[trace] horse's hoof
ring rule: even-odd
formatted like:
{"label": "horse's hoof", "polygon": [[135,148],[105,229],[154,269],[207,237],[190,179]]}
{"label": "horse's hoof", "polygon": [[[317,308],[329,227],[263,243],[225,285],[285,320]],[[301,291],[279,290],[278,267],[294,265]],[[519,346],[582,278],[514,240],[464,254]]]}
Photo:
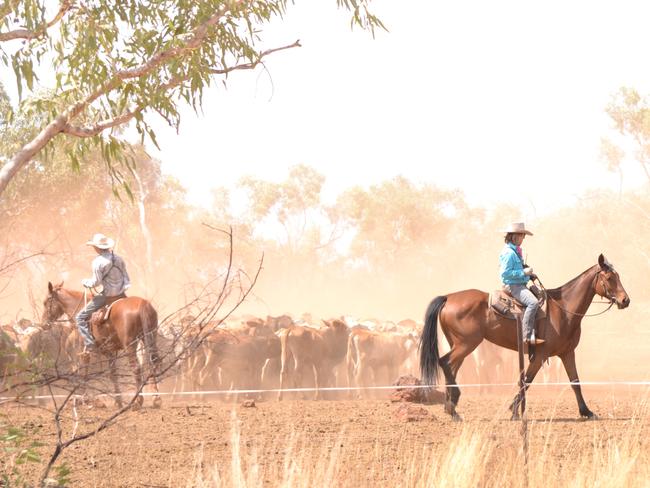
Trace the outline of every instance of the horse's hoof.
{"label": "horse's hoof", "polygon": [[162,399],[158,396],[153,399],[153,408],[154,408],[158,409],[162,407]]}
{"label": "horse's hoof", "polygon": [[592,412],[591,411],[587,411],[589,412],[581,413],[581,419],[584,420],[598,420],[598,416]]}
{"label": "horse's hoof", "polygon": [[453,416],[455,413],[455,409],[453,405],[450,401],[446,401],[444,405],[444,409],[445,413],[447,413]]}
{"label": "horse's hoof", "polygon": [[454,412],[452,415],[452,421],[457,422],[462,422],[463,419],[462,418],[460,415]]}

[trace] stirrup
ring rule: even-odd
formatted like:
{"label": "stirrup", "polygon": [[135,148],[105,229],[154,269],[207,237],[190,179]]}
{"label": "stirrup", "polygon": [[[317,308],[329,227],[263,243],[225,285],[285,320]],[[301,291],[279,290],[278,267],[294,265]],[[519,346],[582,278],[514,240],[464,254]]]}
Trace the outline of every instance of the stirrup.
{"label": "stirrup", "polygon": [[536,339],[534,330],[533,330],[529,337],[524,338],[524,343],[530,345],[540,345],[545,343],[545,341],[546,340],[537,338]]}
{"label": "stirrup", "polygon": [[531,338],[526,338],[525,340],[524,338],[524,343],[530,345],[540,345],[545,343],[545,341],[546,340],[537,338],[529,339]]}

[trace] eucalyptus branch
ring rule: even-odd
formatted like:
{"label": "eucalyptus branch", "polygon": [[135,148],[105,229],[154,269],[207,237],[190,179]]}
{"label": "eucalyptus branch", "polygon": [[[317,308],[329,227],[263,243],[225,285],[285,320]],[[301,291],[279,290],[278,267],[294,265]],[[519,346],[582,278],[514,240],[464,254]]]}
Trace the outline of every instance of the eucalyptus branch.
{"label": "eucalyptus branch", "polygon": [[[280,51],[300,46],[299,41],[257,53],[254,45],[261,40],[259,26],[284,13],[289,2],[285,0],[258,2],[251,0],[230,0],[223,2],[197,0],[197,16],[182,19],[180,32],[168,27],[176,24],[174,15],[188,15],[184,1],[168,9],[169,19],[155,15],[155,4],[144,6],[135,14],[119,4],[119,22],[110,5],[99,3],[89,22],[99,19],[94,43],[90,42],[83,27],[85,19],[68,13],[75,8],[75,0],[61,0],[57,14],[49,21],[43,20],[44,2],[35,0],[38,12],[18,13],[20,2],[6,0],[0,8],[0,19],[7,25],[12,13],[24,28],[0,34],[0,41],[12,39],[34,39],[47,34],[47,29],[57,24],[62,25],[60,42],[40,43],[35,51],[28,49],[20,50],[11,57],[19,89],[25,84],[31,91],[37,76],[33,65],[43,68],[43,54],[50,54],[67,68],[57,72],[57,91],[53,96],[31,100],[38,120],[49,117],[48,122],[33,124],[33,136],[10,158],[0,164],[0,196],[19,171],[41,151],[45,150],[60,133],[81,139],[94,138],[90,143],[77,142],[68,146],[69,157],[76,166],[87,156],[91,144],[102,145],[101,133],[135,120],[144,125],[151,140],[156,136],[142,117],[149,108],[158,113],[169,123],[178,125],[178,103],[183,98],[196,109],[211,75],[225,75],[236,70],[251,70],[263,64],[265,57]],[[353,13],[353,23],[370,30],[382,23],[366,10],[369,0],[337,0],[338,5]],[[180,84],[183,88],[177,92],[171,91]],[[117,157],[123,156],[118,146]],[[135,34],[124,34],[133,30]]]}
{"label": "eucalyptus branch", "polygon": [[67,122],[63,128],[62,133],[79,137],[92,137],[97,135],[107,129],[122,125],[129,121],[144,110],[144,107],[140,106],[133,110],[129,110],[123,114],[122,114],[111,119],[106,120],[93,125],[81,127],[71,125]]}
{"label": "eucalyptus branch", "polygon": [[234,66],[221,69],[214,69],[210,70],[210,73],[215,74],[226,74],[238,70],[248,70],[256,68],[262,61],[262,59],[270,54],[281,51],[297,47],[302,47],[299,40],[296,40],[294,43],[284,46],[278,48],[274,48],[266,50],[260,53],[256,59],[252,62],[242,64]]}
{"label": "eucalyptus branch", "polygon": [[[96,124],[82,127],[76,126],[66,123],[62,131],[63,133],[79,137],[92,137],[97,135],[107,129],[122,125],[129,121],[144,110],[145,106],[141,106],[128,110],[123,114]],[[298,39],[293,43],[282,47],[265,50],[259,54],[255,61],[224,68],[209,70],[213,74],[226,74],[238,70],[248,70],[255,69],[262,61],[264,57],[276,52],[296,47],[302,47]],[[161,86],[161,91],[167,91],[181,84],[189,79],[189,77],[178,77]]]}
{"label": "eucalyptus branch", "polygon": [[[107,94],[120,86],[122,82],[129,79],[140,78],[151,73],[159,66],[174,59],[182,56],[198,48],[207,35],[209,27],[215,25],[230,9],[230,4],[223,6],[212,16],[206,21],[195,28],[192,34],[185,43],[181,46],[160,51],[155,54],[146,62],[139,66],[133,68],[118,70],[113,76],[87,97],[83,100],[70,107],[67,112],[67,119],[71,120],[82,112],[88,106],[102,96]],[[238,4],[243,2],[243,0],[238,0],[233,3]]]}
{"label": "eucalyptus branch", "polygon": [[[29,40],[37,38],[44,35],[47,31],[50,28],[62,20],[66,13],[72,9],[73,3],[71,0],[64,0],[61,4],[59,10],[52,20],[45,23],[36,30],[21,29],[5,32],[0,32],[0,42],[4,42],[19,39]],[[0,14],[0,18],[5,17],[11,13],[10,6],[8,9],[1,12]]]}
{"label": "eucalyptus branch", "polygon": [[9,15],[10,15],[17,6],[19,2],[19,0],[7,0],[4,4],[0,6],[0,21]]}

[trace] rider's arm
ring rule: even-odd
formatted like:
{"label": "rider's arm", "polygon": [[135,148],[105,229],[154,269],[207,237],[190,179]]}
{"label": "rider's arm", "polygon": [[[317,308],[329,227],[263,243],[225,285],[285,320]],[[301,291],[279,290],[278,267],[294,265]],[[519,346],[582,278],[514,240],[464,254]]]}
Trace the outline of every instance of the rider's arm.
{"label": "rider's arm", "polygon": [[102,261],[99,259],[95,259],[92,264],[92,274],[93,274],[92,278],[82,280],[82,285],[89,288],[96,287],[100,285],[102,281],[103,277],[103,270]]}

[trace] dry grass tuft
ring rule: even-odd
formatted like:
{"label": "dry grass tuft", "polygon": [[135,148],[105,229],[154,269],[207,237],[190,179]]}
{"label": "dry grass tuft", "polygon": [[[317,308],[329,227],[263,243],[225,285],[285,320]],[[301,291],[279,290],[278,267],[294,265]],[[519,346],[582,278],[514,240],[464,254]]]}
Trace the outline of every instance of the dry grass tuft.
{"label": "dry grass tuft", "polygon": [[[339,461],[359,455],[359,446],[342,431],[325,443],[313,446],[308,432],[294,432],[282,448],[285,456],[276,463],[259,463],[258,454],[263,446],[248,448],[242,440],[239,420],[233,411],[230,441],[231,463],[203,466],[202,452],[198,452],[193,475],[187,484],[193,487],[306,487],[323,486],[332,487],[385,486],[414,487],[433,486],[437,488],[486,487],[563,486],[576,488],[611,487],[647,487],[650,479],[650,456],[641,437],[648,418],[648,404],[643,402],[625,426],[626,435],[616,438],[597,422],[583,424],[585,429],[593,429],[593,436],[569,439],[568,446],[560,450],[557,432],[551,428],[557,420],[550,418],[543,422],[529,422],[529,469],[524,469],[524,458],[518,424],[512,424],[513,438],[505,440],[490,433],[498,419],[484,424],[468,423],[450,444],[429,442],[425,448],[417,449],[405,437],[395,445],[379,445],[376,441],[371,450],[375,459],[371,469],[355,470]],[[389,456],[398,460],[397,469],[384,469],[383,462]],[[432,425],[423,423],[423,429],[430,429]]]}

